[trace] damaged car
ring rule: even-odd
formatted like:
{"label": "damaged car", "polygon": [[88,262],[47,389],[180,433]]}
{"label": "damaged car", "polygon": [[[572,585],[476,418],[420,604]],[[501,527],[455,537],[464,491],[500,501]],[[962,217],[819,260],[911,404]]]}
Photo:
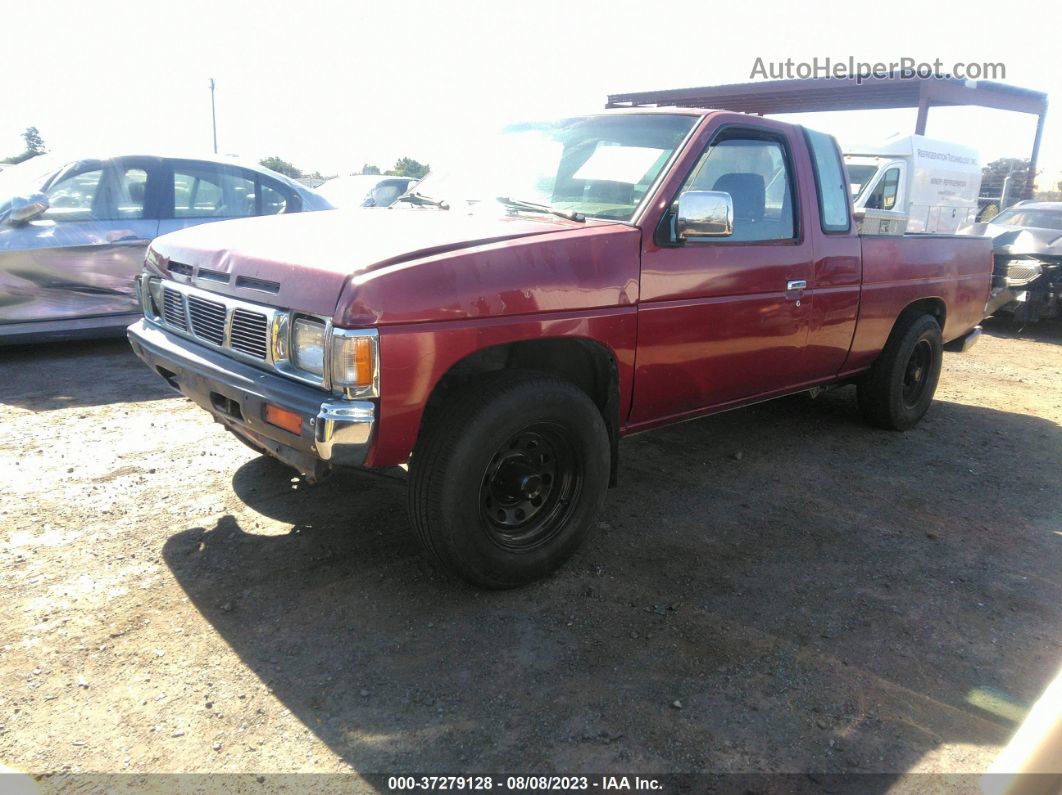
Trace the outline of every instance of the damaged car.
{"label": "damaged car", "polygon": [[139,155],[72,159],[43,155],[0,173],[0,345],[60,339],[118,335],[141,314],[134,287],[149,242],[156,236],[205,223],[245,217],[334,209],[326,199],[284,176],[256,164],[244,163],[228,157],[185,158]]}
{"label": "damaged car", "polygon": [[1062,294],[1062,202],[1030,202],[1017,203],[985,223],[974,224],[963,229],[960,234],[991,237],[993,241],[994,267],[992,292],[986,310],[986,315],[1009,315],[1022,324],[1058,318],[1062,312],[1059,301]]}

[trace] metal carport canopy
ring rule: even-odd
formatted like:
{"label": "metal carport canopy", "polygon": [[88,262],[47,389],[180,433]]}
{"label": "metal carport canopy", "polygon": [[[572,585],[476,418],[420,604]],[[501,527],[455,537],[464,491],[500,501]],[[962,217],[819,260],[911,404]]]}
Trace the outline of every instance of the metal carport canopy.
{"label": "metal carport canopy", "polygon": [[949,77],[914,78],[893,75],[887,76],[794,79],[628,93],[609,95],[606,107],[669,106],[722,109],[760,115],[829,111],[910,108],[918,108],[915,133],[924,135],[929,108],[935,106],[977,106],[1033,114],[1038,117],[1030,159],[1030,177],[1025,192],[1030,198],[1047,107],[1047,95],[1041,92],[996,82],[957,79]]}

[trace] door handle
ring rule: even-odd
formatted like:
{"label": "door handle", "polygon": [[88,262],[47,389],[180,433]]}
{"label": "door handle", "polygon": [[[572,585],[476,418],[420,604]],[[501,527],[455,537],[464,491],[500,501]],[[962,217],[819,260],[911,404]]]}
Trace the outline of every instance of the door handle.
{"label": "door handle", "polygon": [[789,280],[786,284],[786,291],[801,290],[806,289],[807,285],[806,280]]}

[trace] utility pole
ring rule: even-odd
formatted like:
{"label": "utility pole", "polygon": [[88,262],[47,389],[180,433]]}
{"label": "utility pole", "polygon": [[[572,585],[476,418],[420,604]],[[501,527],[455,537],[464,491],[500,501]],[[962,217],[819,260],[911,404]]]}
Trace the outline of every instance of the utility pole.
{"label": "utility pole", "polygon": [[215,82],[214,78],[210,78],[211,104],[213,138],[213,151],[216,155],[218,151],[217,141],[216,120],[215,102],[214,98],[215,94]]}

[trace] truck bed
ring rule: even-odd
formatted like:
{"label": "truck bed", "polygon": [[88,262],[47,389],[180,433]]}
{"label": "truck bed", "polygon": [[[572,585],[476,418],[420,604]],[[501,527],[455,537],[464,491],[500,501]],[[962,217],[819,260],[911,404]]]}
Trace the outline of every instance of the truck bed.
{"label": "truck bed", "polygon": [[986,238],[938,234],[913,234],[900,236],[861,236],[863,279],[859,317],[850,354],[845,369],[847,373],[867,368],[882,350],[898,315],[907,305],[920,300],[939,300],[944,306],[943,336],[946,343],[964,334],[982,320],[991,283],[993,262],[991,241]]}

